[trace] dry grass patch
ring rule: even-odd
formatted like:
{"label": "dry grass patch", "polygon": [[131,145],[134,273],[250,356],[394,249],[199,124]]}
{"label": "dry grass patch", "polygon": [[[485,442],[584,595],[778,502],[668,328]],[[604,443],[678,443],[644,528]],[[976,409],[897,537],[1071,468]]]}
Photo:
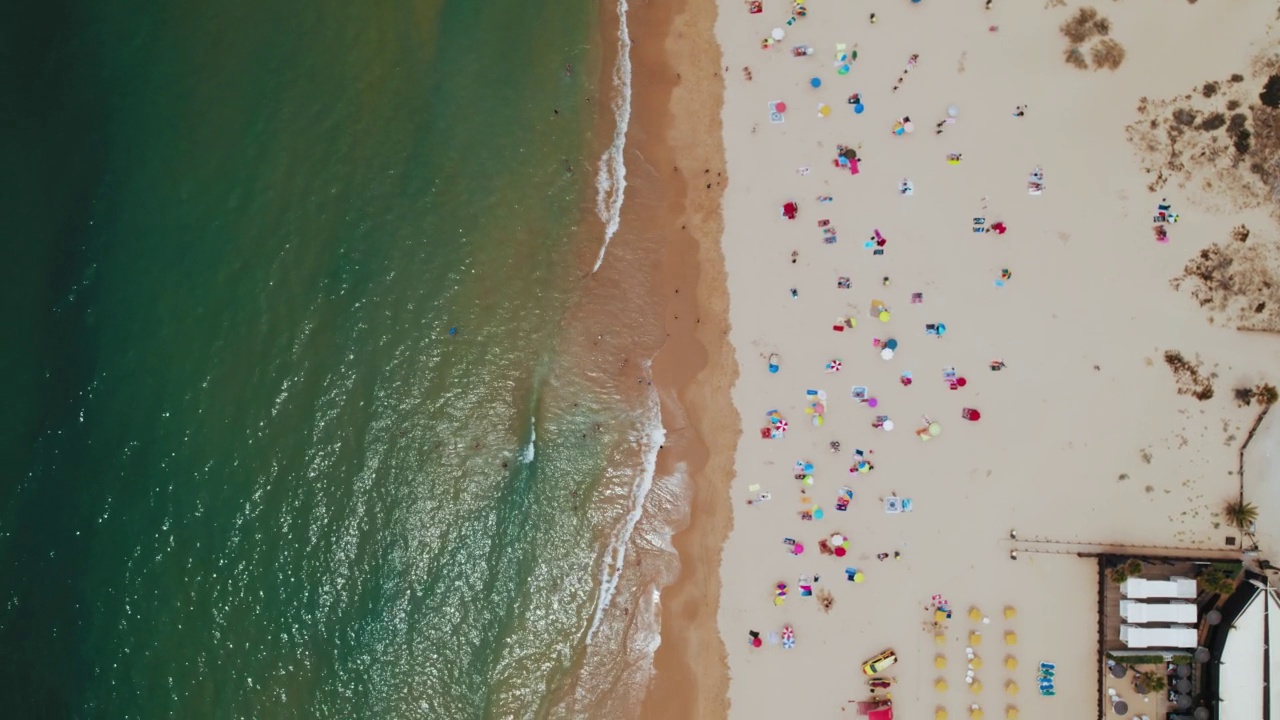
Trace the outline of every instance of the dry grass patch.
{"label": "dry grass patch", "polygon": [[1118,42],[1111,38],[1104,38],[1093,46],[1091,52],[1091,58],[1095,69],[1102,69],[1115,70],[1123,63],[1126,53],[1124,47]]}

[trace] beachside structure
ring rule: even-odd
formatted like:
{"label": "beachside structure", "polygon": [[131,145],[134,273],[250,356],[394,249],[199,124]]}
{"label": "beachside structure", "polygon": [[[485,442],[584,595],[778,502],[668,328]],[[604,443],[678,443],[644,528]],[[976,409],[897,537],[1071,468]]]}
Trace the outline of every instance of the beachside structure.
{"label": "beachside structure", "polygon": [[1195,626],[1198,622],[1198,612],[1197,607],[1194,603],[1186,602],[1152,603],[1135,600],[1121,600],[1118,605],[1121,618],[1132,624],[1174,624]]}
{"label": "beachside structure", "polygon": [[1129,649],[1192,649],[1196,647],[1198,634],[1196,627],[1184,626],[1154,627],[1126,624],[1120,626],[1120,640]]}
{"label": "beachside structure", "polygon": [[1195,579],[1177,576],[1162,580],[1157,580],[1142,578],[1128,578],[1121,585],[1121,593],[1126,598],[1135,600],[1152,599],[1170,599],[1193,600],[1198,596],[1197,583]]}
{"label": "beachside structure", "polygon": [[1280,598],[1265,576],[1249,573],[1247,579],[1222,607],[1224,622],[1215,627],[1210,637],[1208,649],[1213,661],[1207,664],[1207,689],[1217,697],[1215,720],[1263,720],[1280,719]]}

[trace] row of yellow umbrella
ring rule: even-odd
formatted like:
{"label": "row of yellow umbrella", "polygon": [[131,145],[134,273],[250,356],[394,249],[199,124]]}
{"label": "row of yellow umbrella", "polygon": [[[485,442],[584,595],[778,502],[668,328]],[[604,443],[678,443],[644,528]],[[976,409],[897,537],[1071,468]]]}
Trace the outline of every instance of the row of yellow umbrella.
{"label": "row of yellow umbrella", "polygon": [[[1016,682],[1010,680],[1006,685],[1005,689],[1007,694],[1012,696],[1017,695],[1020,689]],[[939,677],[935,683],[935,689],[940,692],[945,692],[949,687],[945,678]],[[970,685],[970,691],[974,694],[979,694],[983,688],[981,681],[975,678]]]}
{"label": "row of yellow umbrella", "polygon": [[[978,622],[985,618],[979,607],[973,606],[969,611],[968,616],[971,621]],[[1011,620],[1017,618],[1017,611],[1015,607],[1011,606],[1006,606],[1003,612],[1006,620]]]}
{"label": "row of yellow umbrella", "polygon": [[[1006,669],[1011,670],[1015,670],[1018,666],[1018,659],[1014,656],[1010,655],[1005,658],[1004,664]],[[935,658],[935,667],[938,669],[943,669],[947,667],[947,660],[944,655],[938,654]],[[983,666],[983,662],[980,656],[975,655],[968,663],[974,670],[979,669]]]}
{"label": "row of yellow umbrella", "polygon": [[[969,645],[975,647],[981,645],[982,639],[982,634],[977,631],[972,631],[969,636]],[[1017,644],[1017,634],[1013,631],[1006,631],[1004,634],[1004,640],[1006,645],[1013,646]],[[942,645],[945,641],[945,637],[942,641],[937,643]],[[943,636],[934,636],[937,638]]]}
{"label": "row of yellow umbrella", "polygon": [[[982,720],[984,714],[980,707],[974,706],[970,708],[970,716],[971,720]],[[1016,720],[1019,716],[1018,709],[1014,706],[1008,706],[1006,709],[1006,716],[1007,720]],[[935,715],[935,720],[948,720],[948,713],[945,708],[937,708]]]}

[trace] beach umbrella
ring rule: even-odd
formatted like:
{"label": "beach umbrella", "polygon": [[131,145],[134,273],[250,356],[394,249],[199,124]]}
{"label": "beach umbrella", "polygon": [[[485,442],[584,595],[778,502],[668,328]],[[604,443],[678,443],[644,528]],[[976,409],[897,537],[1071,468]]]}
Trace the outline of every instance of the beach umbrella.
{"label": "beach umbrella", "polygon": [[939,653],[935,658],[935,667],[939,669],[944,669],[947,665],[947,661],[945,656]]}
{"label": "beach umbrella", "polygon": [[1006,684],[1006,692],[1011,696],[1015,696],[1019,693],[1019,688],[1016,682],[1011,681]]}
{"label": "beach umbrella", "polygon": [[830,115],[831,111],[830,107],[826,103],[821,103],[818,109],[818,113],[820,117],[826,117]]}
{"label": "beach umbrella", "polygon": [[776,112],[781,113],[785,113],[787,108],[786,103],[781,101],[774,103],[774,108]]}
{"label": "beach umbrella", "polygon": [[864,574],[860,571],[854,573],[853,578],[855,583],[862,583],[865,578]]}
{"label": "beach umbrella", "polygon": [[840,534],[833,534],[830,539],[831,544],[836,545],[842,545],[846,542],[847,538]]}
{"label": "beach umbrella", "polygon": [[833,550],[836,557],[843,557],[847,554],[847,550],[843,547],[837,547]]}
{"label": "beach umbrella", "polygon": [[862,114],[865,108],[862,103],[855,103],[853,107],[855,114]]}
{"label": "beach umbrella", "polygon": [[948,716],[947,711],[942,708],[938,708],[935,714],[935,720],[947,720]]}
{"label": "beach umbrella", "polygon": [[884,346],[891,350],[896,350],[899,344],[896,339],[888,339],[884,344]]}
{"label": "beach umbrella", "polygon": [[1017,641],[1017,636],[1015,632],[1010,631],[1005,633],[1005,644],[1011,646],[1016,645]]}
{"label": "beach umbrella", "polygon": [[935,689],[940,692],[948,690],[948,684],[945,679],[939,678],[935,683]]}
{"label": "beach umbrella", "polygon": [[785,36],[785,31],[779,27],[775,27],[771,33],[771,37],[775,40],[782,40]]}
{"label": "beach umbrella", "polygon": [[871,398],[867,398],[866,403],[870,408],[876,408],[878,405],[878,399],[874,397],[869,397]]}
{"label": "beach umbrella", "polygon": [[967,384],[967,379],[963,377],[958,377],[956,380],[956,385],[959,387],[965,387]]}
{"label": "beach umbrella", "polygon": [[935,645],[942,646],[946,644],[946,637],[942,634],[939,633],[934,636],[935,641]]}
{"label": "beach umbrella", "polygon": [[894,423],[890,420],[886,420],[882,425],[883,430],[887,432],[894,429]]}
{"label": "beach umbrella", "polygon": [[977,646],[981,644],[981,634],[975,631],[970,633],[969,638],[969,646]]}
{"label": "beach umbrella", "polygon": [[893,358],[894,354],[894,350],[886,347],[882,349],[880,355],[884,360],[889,360]]}
{"label": "beach umbrella", "polygon": [[910,121],[905,121],[902,125],[904,131],[909,134],[914,132],[914,124]]}
{"label": "beach umbrella", "polygon": [[983,663],[980,657],[975,654],[969,660],[969,667],[975,670],[982,667]]}
{"label": "beach umbrella", "polygon": [[971,720],[981,720],[984,716],[983,712],[980,708],[976,707],[971,708],[970,715]]}
{"label": "beach umbrella", "polygon": [[982,682],[976,680],[971,684],[970,689],[973,694],[979,694],[983,688]]}
{"label": "beach umbrella", "polygon": [[1015,656],[1008,656],[1005,661],[1005,665],[1006,669],[1011,670],[1015,670],[1019,664]]}
{"label": "beach umbrella", "polygon": [[1007,720],[1017,720],[1019,716],[1017,708],[1013,706],[1009,706],[1006,712],[1006,716]]}
{"label": "beach umbrella", "polygon": [[811,88],[819,88],[822,83],[819,77],[812,77],[810,81]]}
{"label": "beach umbrella", "polygon": [[812,475],[806,475],[802,481],[805,486],[812,486],[814,482],[814,479]]}
{"label": "beach umbrella", "polygon": [[878,319],[883,323],[886,323],[890,321],[891,317],[890,313],[886,310],[881,310],[878,315]]}
{"label": "beach umbrella", "polygon": [[829,361],[826,365],[827,372],[839,372],[842,368],[842,363],[839,359]]}
{"label": "beach umbrella", "polygon": [[850,66],[847,64],[841,64],[837,70],[838,74],[843,76],[848,74],[850,70]]}
{"label": "beach umbrella", "polygon": [[787,420],[780,419],[775,423],[776,429],[780,432],[786,432],[789,426]]}
{"label": "beach umbrella", "polygon": [[958,116],[958,107],[955,105],[950,105],[947,109],[948,116],[954,118]]}
{"label": "beach umbrella", "polygon": [[793,546],[793,555],[801,555],[804,551],[804,546],[805,545],[798,543]]}
{"label": "beach umbrella", "polygon": [[942,430],[939,423],[933,422],[928,427],[928,435],[935,437],[939,436]]}
{"label": "beach umbrella", "polygon": [[823,519],[824,515],[824,511],[819,507],[815,506],[812,511],[814,519],[819,520]]}
{"label": "beach umbrella", "polygon": [[1013,619],[1017,616],[1017,612],[1015,607],[1011,606],[1007,606],[1004,610],[1004,615],[1007,620]]}
{"label": "beach umbrella", "polygon": [[900,123],[895,123],[893,130],[893,134],[901,136],[905,133],[904,126]]}
{"label": "beach umbrella", "polygon": [[762,646],[762,641],[760,637],[756,637],[752,639],[752,646],[758,648]]}
{"label": "beach umbrella", "polygon": [[982,614],[980,609],[974,606],[969,610],[968,616],[970,620],[976,622],[982,619]]}

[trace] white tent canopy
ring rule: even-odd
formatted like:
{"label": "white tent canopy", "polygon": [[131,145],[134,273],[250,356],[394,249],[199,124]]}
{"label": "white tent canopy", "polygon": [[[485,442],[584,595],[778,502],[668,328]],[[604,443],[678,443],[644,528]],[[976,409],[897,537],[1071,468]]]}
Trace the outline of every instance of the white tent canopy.
{"label": "white tent canopy", "polygon": [[1280,684],[1264,677],[1264,647],[1269,655],[1270,668],[1273,675],[1280,669],[1280,605],[1273,591],[1259,590],[1234,622],[1227,636],[1220,660],[1218,720],[1256,720],[1263,717],[1264,692],[1269,693],[1271,708],[1280,708]]}

